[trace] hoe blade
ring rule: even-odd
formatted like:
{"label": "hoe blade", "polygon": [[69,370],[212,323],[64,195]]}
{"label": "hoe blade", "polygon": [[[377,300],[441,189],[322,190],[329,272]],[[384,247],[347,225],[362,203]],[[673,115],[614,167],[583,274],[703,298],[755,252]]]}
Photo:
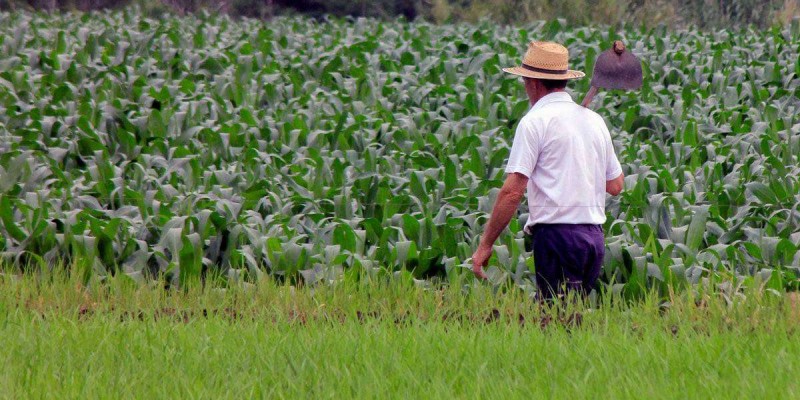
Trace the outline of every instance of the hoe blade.
{"label": "hoe blade", "polygon": [[605,89],[615,89],[632,90],[639,89],[642,85],[643,77],[641,60],[627,50],[621,41],[615,41],[612,48],[600,54],[594,66],[593,75],[591,82],[591,86]]}

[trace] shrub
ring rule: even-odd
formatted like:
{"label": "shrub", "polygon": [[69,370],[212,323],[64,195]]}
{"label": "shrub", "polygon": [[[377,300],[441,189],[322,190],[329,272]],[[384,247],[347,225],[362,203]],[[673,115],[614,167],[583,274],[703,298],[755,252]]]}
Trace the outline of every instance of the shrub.
{"label": "shrub", "polygon": [[462,21],[473,22],[487,18],[498,23],[519,25],[538,20],[550,20],[561,18],[572,24],[583,25],[594,23],[607,24],[629,23],[634,24],[657,24],[714,28],[749,25],[765,27],[775,24],[788,24],[800,15],[800,0],[534,0],[286,0],[0,0],[0,9],[73,10],[89,10],[120,7],[135,4],[153,16],[169,12],[184,14],[202,10],[265,19],[277,13],[297,13],[318,17],[326,15],[375,17],[387,19],[402,15],[410,20],[420,17],[437,23]]}

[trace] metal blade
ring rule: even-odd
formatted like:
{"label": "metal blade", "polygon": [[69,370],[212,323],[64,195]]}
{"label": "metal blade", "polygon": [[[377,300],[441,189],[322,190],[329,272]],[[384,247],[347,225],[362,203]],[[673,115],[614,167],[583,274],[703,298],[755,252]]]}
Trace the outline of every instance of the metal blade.
{"label": "metal blade", "polygon": [[600,54],[595,64],[591,82],[591,86],[607,89],[615,89],[632,90],[639,89],[642,85],[643,78],[642,65],[641,61],[629,51],[627,51],[624,45],[621,41],[615,41],[612,48]]}

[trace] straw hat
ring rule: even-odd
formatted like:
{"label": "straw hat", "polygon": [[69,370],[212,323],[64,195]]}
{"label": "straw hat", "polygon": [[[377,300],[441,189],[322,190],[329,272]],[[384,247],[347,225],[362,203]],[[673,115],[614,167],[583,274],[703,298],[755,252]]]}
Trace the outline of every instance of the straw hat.
{"label": "straw hat", "polygon": [[508,68],[504,68],[503,71],[516,75],[531,78],[554,80],[565,80],[582,78],[586,75],[582,72],[568,69],[568,62],[569,54],[567,48],[557,43],[549,42],[530,42],[521,66]]}

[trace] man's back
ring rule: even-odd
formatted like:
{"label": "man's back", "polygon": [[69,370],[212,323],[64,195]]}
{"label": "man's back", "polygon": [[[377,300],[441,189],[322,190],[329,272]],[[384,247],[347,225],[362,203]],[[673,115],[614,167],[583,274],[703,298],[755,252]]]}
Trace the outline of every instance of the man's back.
{"label": "man's back", "polygon": [[621,173],[621,167],[614,153],[610,135],[601,117],[592,111],[575,104],[567,92],[556,92],[543,97],[520,122],[514,141],[506,172],[510,173],[517,172],[529,176],[528,187],[529,218],[525,228],[538,224],[569,223],[574,224],[601,224],[605,222],[605,203],[606,181],[614,178]]}

